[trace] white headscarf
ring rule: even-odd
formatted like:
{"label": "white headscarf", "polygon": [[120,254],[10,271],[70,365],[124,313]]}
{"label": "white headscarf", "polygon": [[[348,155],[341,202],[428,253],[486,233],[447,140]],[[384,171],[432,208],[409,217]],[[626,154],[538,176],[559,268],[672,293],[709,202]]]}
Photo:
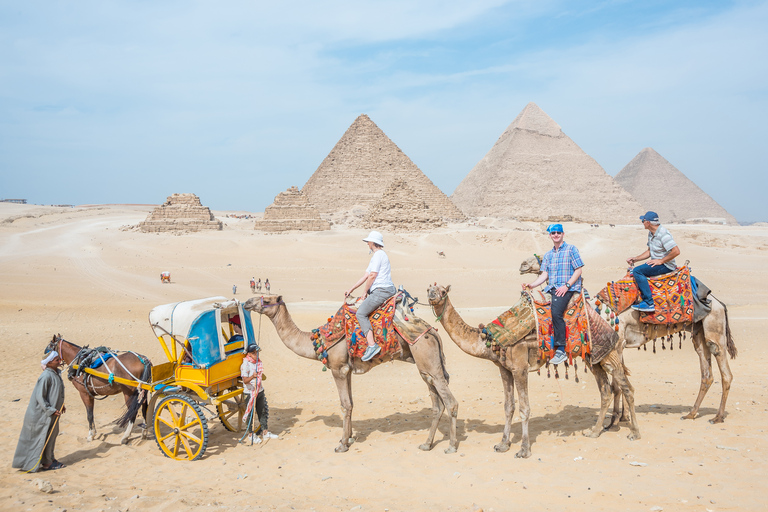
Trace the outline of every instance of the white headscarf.
{"label": "white headscarf", "polygon": [[47,364],[57,357],[58,357],[59,353],[54,350],[52,350],[41,362],[41,366],[43,370],[45,370],[47,366]]}

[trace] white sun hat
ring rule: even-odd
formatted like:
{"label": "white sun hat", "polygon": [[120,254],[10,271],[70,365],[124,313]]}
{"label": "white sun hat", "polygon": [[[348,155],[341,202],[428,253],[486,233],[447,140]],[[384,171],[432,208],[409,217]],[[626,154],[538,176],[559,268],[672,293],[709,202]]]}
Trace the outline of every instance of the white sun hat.
{"label": "white sun hat", "polygon": [[380,232],[376,231],[371,231],[368,236],[369,237],[364,238],[363,241],[368,242],[372,242],[382,247],[384,246],[383,240],[383,236]]}

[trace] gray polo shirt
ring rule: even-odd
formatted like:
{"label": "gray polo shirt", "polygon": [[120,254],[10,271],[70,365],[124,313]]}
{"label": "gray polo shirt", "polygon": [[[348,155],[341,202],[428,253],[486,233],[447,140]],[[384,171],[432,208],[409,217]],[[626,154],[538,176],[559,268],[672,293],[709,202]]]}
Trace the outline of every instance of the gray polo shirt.
{"label": "gray polo shirt", "polygon": [[[667,255],[677,245],[669,231],[664,227],[660,225],[654,234],[649,231],[647,244],[650,251],[650,259],[661,259]],[[671,270],[675,270],[677,268],[674,258],[664,264]]]}

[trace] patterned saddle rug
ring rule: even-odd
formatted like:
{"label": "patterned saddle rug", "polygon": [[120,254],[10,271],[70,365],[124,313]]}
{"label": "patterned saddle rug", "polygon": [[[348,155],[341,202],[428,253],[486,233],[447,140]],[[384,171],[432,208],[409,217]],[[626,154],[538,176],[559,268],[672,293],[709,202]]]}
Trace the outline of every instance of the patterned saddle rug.
{"label": "patterned saddle rug", "polygon": [[[671,324],[693,322],[694,304],[691,282],[690,270],[689,266],[684,266],[671,273],[648,279],[655,307],[655,311],[651,313],[645,312],[640,312],[640,322],[650,324]],[[609,282],[597,295],[597,306],[605,305],[612,310],[609,314],[623,312],[636,302],[639,292],[633,277],[630,273],[618,281]]]}
{"label": "patterned saddle rug", "polygon": [[[483,331],[490,343],[505,347],[518,341],[535,330],[539,347],[539,358],[549,360],[555,355],[552,346],[553,333],[550,303],[533,300],[530,295],[524,294],[517,304],[484,327]],[[591,362],[596,363],[603,359],[614,347],[619,338],[612,327],[591,308],[587,305],[583,295],[579,294],[572,297],[564,316],[566,324],[566,351],[572,364],[574,356],[585,358],[589,354]]]}
{"label": "patterned saddle rug", "polygon": [[[349,356],[353,358],[361,358],[367,348],[367,341],[361,330],[355,314],[358,308],[345,303],[339,309],[333,317],[329,318],[327,323],[312,332],[312,339],[319,359],[327,365],[327,349],[344,336],[347,340]],[[394,318],[399,294],[396,294],[374,311],[369,317],[377,344],[381,346],[381,352],[375,357],[379,358],[400,351],[399,342],[395,333]]]}

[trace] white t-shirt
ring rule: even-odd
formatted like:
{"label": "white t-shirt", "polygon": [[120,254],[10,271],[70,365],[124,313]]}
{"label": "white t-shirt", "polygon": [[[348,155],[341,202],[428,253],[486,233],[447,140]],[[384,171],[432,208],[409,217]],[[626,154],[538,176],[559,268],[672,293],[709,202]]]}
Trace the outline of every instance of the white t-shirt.
{"label": "white t-shirt", "polygon": [[[254,377],[259,371],[258,365],[262,364],[260,360],[258,363],[253,363],[248,358],[244,358],[240,368],[242,378],[243,377]],[[263,385],[259,382],[259,390],[256,389],[257,379],[254,379],[249,382],[243,384],[243,392],[247,394],[257,394],[263,389]]]}
{"label": "white t-shirt", "polygon": [[376,250],[373,255],[365,272],[375,272],[378,274],[370,288],[371,291],[378,288],[395,287],[391,279],[391,267],[387,254],[382,250]]}

